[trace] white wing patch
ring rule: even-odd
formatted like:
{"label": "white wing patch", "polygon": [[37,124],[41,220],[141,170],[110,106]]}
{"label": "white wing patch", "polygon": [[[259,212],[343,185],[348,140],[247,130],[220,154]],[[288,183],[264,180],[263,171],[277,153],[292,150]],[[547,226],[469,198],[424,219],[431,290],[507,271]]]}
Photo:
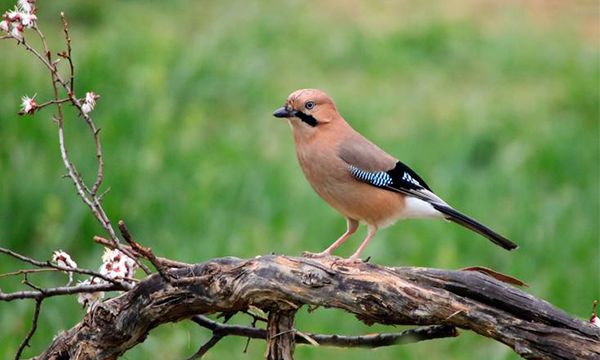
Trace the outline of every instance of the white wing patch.
{"label": "white wing patch", "polygon": [[416,180],[407,172],[404,172],[402,176],[402,180],[413,184],[422,187],[422,185]]}

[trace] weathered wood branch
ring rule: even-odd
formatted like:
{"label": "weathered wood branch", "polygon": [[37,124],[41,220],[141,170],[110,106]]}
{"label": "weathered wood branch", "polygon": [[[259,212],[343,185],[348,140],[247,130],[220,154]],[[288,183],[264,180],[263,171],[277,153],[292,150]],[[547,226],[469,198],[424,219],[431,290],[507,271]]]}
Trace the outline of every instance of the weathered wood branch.
{"label": "weathered wood branch", "polygon": [[293,360],[293,355],[295,347],[295,337],[294,324],[295,314],[297,310],[296,306],[288,304],[286,308],[282,310],[278,309],[272,309],[269,314],[268,322],[267,326],[268,330],[268,335],[267,339],[268,343],[266,358],[268,360]]}
{"label": "weathered wood branch", "polygon": [[[156,274],[141,282],[131,290],[94,308],[80,323],[57,337],[39,359],[113,359],[144,340],[150,330],[161,324],[189,318],[197,314],[243,311],[252,305],[272,313],[293,311],[305,304],[341,309],[353,314],[367,324],[428,325],[435,324],[453,326],[469,330],[504,343],[526,359],[585,359],[600,358],[600,329],[570,316],[548,303],[481,273],[470,271],[453,271],[413,267],[391,268],[366,263],[350,264],[334,258],[308,258],[277,256],[260,256],[252,259],[223,258],[169,271],[173,280],[169,284]],[[286,346],[293,345],[294,335],[284,338]],[[288,323],[286,331],[293,329],[293,323]]]}

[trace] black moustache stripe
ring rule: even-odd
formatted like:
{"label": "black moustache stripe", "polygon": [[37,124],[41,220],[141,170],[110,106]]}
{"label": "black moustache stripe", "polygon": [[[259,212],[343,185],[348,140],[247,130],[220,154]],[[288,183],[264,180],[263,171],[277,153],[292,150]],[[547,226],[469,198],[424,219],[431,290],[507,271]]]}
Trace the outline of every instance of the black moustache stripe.
{"label": "black moustache stripe", "polygon": [[300,111],[297,111],[296,116],[306,123],[312,127],[316,127],[318,123],[318,121],[312,116],[304,113]]}

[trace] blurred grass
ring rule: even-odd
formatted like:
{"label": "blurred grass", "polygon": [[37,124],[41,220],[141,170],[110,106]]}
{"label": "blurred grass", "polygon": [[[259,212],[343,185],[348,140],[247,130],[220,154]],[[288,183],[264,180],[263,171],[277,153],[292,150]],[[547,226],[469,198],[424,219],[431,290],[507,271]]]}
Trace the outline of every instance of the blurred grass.
{"label": "blurred grass", "polygon": [[[56,50],[61,41],[58,12],[64,9],[72,25],[79,94],[92,90],[102,95],[94,115],[102,131],[106,168],[106,209],[113,220],[124,218],[137,238],[163,256],[194,262],[227,255],[248,257],[271,252],[292,254],[323,249],[344,230],[344,220],[316,196],[305,181],[296,162],[288,126],[270,115],[294,88],[321,87],[335,98],[342,113],[354,127],[417,170],[443,198],[521,244],[520,250],[509,254],[459,227],[435,221],[405,221],[381,232],[365,252],[380,264],[456,268],[480,264],[517,276],[531,285],[528,291],[579,317],[588,318],[592,299],[600,297],[599,199],[600,191],[598,10],[594,1],[533,3],[491,1],[409,2],[215,2],[105,1],[101,3],[70,0],[39,3],[40,22]],[[98,267],[102,250],[90,238],[102,232],[63,175],[51,112],[20,118],[15,115],[21,95],[37,93],[40,100],[50,97],[48,77],[28,54],[6,41],[0,43],[0,245],[45,260],[57,247],[70,251],[81,266]],[[378,358],[516,359],[507,347],[464,331],[459,338],[373,351],[298,347],[298,359],[361,359],[376,353]],[[210,334],[186,322],[156,328],[144,343],[125,354],[126,359],[162,358],[177,359],[191,355]],[[40,352],[58,331],[72,327],[84,314],[73,298],[45,301],[40,326],[26,355]],[[0,358],[11,358],[30,324],[32,303],[0,303]],[[313,314],[300,313],[297,325],[302,331],[353,334],[395,329],[365,326],[340,311],[320,310]],[[71,157],[89,181],[96,168],[87,129],[74,117],[68,117],[68,138]],[[230,338],[217,345],[207,358],[261,358],[265,344],[253,340],[247,355],[241,353],[246,339]],[[66,279],[58,273],[36,277],[39,284],[60,284]],[[338,254],[349,256],[364,234],[363,228]],[[0,286],[4,292],[20,288],[19,279],[0,279]],[[0,273],[22,267],[21,263],[2,257]],[[1,9],[12,7],[12,1],[0,0]]]}

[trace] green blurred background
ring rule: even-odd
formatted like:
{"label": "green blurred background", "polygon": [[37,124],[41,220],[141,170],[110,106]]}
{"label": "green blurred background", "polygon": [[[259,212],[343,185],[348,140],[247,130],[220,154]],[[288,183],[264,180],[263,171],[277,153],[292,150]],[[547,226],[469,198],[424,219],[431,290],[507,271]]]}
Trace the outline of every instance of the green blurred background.
{"label": "green blurred background", "polygon": [[[272,252],[292,255],[321,250],[343,232],[346,222],[313,193],[297,165],[288,124],[270,115],[294,89],[308,87],[322,88],[334,97],[342,114],[356,129],[413,167],[445,200],[521,244],[512,254],[457,226],[438,221],[405,221],[380,232],[364,253],[379,264],[458,268],[480,264],[518,277],[532,286],[526,290],[581,318],[589,318],[592,300],[600,296],[599,202],[600,197],[598,4],[594,1],[423,1],[419,2],[303,1],[106,1],[100,2],[63,0],[38,3],[40,24],[55,50],[62,47],[59,11],[65,11],[71,23],[77,72],[76,91],[82,96],[91,89],[102,96],[93,114],[102,131],[106,168],[105,189],[111,187],[104,203],[111,220],[125,219],[136,238],[160,255],[193,263],[221,256],[249,257]],[[31,56],[8,40],[0,44],[0,245],[43,260],[59,247],[70,252],[82,267],[97,268],[102,251],[90,238],[103,233],[64,175],[50,110],[31,117],[17,117],[20,96],[37,94],[38,102],[50,98],[49,76]],[[372,350],[297,347],[297,359],[363,359],[370,355],[382,359],[515,359],[509,347],[464,331],[459,338]],[[192,354],[211,334],[186,321],[157,328],[146,341],[125,354],[125,359],[181,359]],[[85,313],[73,298],[54,298],[44,302],[39,328],[26,355],[39,353],[59,331],[75,325]],[[402,329],[365,326],[341,311],[321,309],[310,315],[301,310],[296,326],[302,331],[353,335]],[[0,303],[0,358],[10,358],[29,328],[33,302]],[[67,111],[67,136],[71,157],[89,182],[96,174],[93,146],[84,123]],[[265,347],[262,341],[251,341],[248,354],[242,354],[245,338],[226,338],[206,358],[262,358]],[[64,274],[50,274],[33,278],[38,284],[59,285],[66,281]],[[337,252],[348,257],[365,234],[364,229]],[[0,278],[2,291],[21,289],[20,278]],[[22,268],[22,264],[2,256],[0,273]],[[11,8],[14,1],[0,0],[0,10]],[[249,325],[248,317],[235,317],[233,321]]]}

